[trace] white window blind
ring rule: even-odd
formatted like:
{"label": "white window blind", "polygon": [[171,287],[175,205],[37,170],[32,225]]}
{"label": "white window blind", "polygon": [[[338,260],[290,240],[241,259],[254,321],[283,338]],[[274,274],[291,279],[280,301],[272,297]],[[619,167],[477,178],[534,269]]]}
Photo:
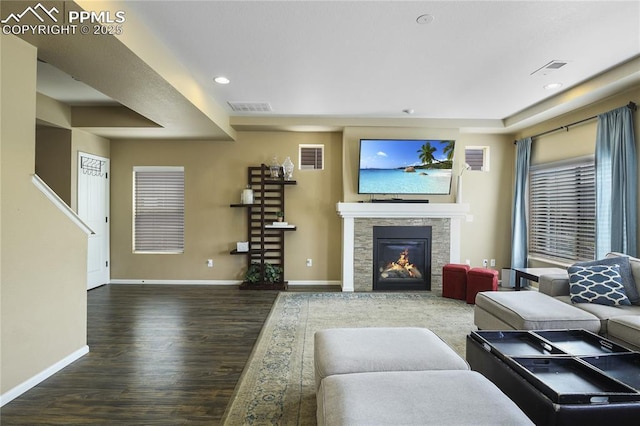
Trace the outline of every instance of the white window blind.
{"label": "white window blind", "polygon": [[301,144],[299,147],[299,157],[300,161],[299,168],[301,170],[323,170],[324,163],[323,158],[324,145],[318,145]]}
{"label": "white window blind", "polygon": [[184,167],[134,167],[134,251],[148,253],[184,253]]}
{"label": "white window blind", "polygon": [[470,166],[470,170],[481,171],[489,171],[489,147],[476,146],[470,146],[465,148],[465,162]]}
{"label": "white window blind", "polygon": [[532,167],[530,171],[529,242],[529,255],[569,263],[582,260],[592,260],[595,256],[595,169],[593,156],[575,160]]}

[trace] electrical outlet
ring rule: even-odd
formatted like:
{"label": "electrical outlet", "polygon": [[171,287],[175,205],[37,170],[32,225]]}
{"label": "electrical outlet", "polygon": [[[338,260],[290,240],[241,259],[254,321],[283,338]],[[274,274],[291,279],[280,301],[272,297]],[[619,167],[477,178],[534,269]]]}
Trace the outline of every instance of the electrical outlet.
{"label": "electrical outlet", "polygon": [[488,265],[488,261],[487,259],[483,259],[482,262],[483,267],[485,267],[485,269]]}
{"label": "electrical outlet", "polygon": [[207,262],[207,267],[212,268],[213,268],[214,264],[213,263],[213,259],[208,259]]}
{"label": "electrical outlet", "polygon": [[312,259],[311,258],[307,258],[309,259],[306,259],[306,265],[307,267],[311,267],[313,263]]}
{"label": "electrical outlet", "polygon": [[491,259],[490,261],[490,265],[491,267],[495,267],[496,265],[496,261],[495,259]]}

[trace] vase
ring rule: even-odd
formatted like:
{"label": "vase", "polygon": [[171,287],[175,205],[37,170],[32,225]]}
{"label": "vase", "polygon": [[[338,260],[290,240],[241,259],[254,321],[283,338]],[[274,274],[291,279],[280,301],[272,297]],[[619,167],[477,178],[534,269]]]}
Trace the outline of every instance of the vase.
{"label": "vase", "polygon": [[276,179],[280,177],[280,166],[277,160],[277,156],[274,156],[271,163],[269,168],[270,172],[270,175],[271,179]]}
{"label": "vase", "polygon": [[289,156],[288,158],[288,155],[282,165],[284,172],[284,176],[285,180],[291,180],[293,179],[293,175],[294,165]]}
{"label": "vase", "polygon": [[243,190],[241,196],[241,200],[242,204],[253,204],[254,200],[254,196],[253,191],[250,187],[251,186],[247,186],[247,188]]}

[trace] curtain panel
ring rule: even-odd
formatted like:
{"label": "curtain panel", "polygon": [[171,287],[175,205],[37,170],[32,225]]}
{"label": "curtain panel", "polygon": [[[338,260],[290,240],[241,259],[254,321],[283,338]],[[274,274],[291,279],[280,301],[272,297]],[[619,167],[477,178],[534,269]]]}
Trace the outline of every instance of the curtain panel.
{"label": "curtain panel", "polygon": [[[524,138],[516,141],[517,152],[516,159],[514,199],[512,213],[512,241],[511,268],[522,267],[527,267],[528,235],[527,214],[528,186],[531,150],[532,138]],[[514,282],[509,284],[513,286]]]}
{"label": "curtain panel", "polygon": [[610,251],[620,252],[637,257],[637,188],[638,181],[636,147],[633,126],[633,112],[630,108],[625,106],[611,111],[598,116],[596,149],[596,259],[602,258]]}

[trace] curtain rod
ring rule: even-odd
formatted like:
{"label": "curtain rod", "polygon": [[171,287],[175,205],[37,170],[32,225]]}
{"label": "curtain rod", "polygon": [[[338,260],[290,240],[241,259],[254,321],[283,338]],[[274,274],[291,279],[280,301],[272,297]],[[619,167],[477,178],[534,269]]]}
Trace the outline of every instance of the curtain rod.
{"label": "curtain rod", "polygon": [[[569,130],[569,127],[589,121],[597,118],[598,115],[580,120],[567,125],[563,126],[550,130],[531,136],[532,139],[555,132],[561,130]],[[630,102],[625,106],[633,111],[637,111],[637,106],[634,102]],[[514,140],[514,144],[518,143]]]}

